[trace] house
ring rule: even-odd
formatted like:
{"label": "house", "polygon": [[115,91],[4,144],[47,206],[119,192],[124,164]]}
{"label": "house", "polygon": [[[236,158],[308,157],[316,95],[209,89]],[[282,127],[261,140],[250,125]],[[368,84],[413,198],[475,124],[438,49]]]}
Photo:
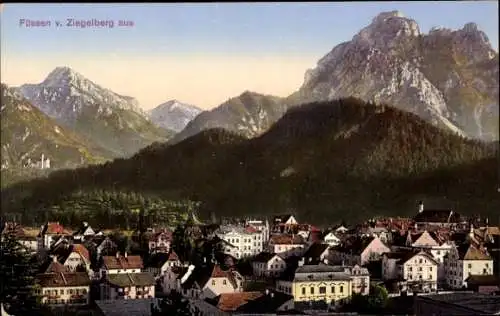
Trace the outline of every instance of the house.
{"label": "house", "polygon": [[38,250],[45,249],[49,249],[53,241],[56,237],[63,236],[71,235],[71,233],[66,229],[58,222],[49,222],[41,227],[40,231],[37,237],[38,245]]}
{"label": "house", "polygon": [[148,244],[150,253],[155,253],[159,252],[168,253],[170,250],[173,237],[171,231],[164,229],[160,230],[160,231],[153,233],[148,236]]}
{"label": "house", "polygon": [[293,296],[296,306],[302,303],[309,304],[317,303],[331,305],[338,305],[348,301],[352,294],[352,280],[342,267],[335,267],[321,264],[319,265],[306,265],[300,266],[291,274],[278,279],[276,283],[276,290]]}
{"label": "house", "polygon": [[334,229],[335,233],[340,234],[346,234],[349,230],[348,228],[343,225],[340,225]]}
{"label": "house", "polygon": [[363,295],[368,295],[370,288],[370,274],[367,268],[362,267],[358,265],[352,266],[344,266],[344,271],[351,276],[352,282],[352,292]]}
{"label": "house", "polygon": [[356,237],[349,239],[342,245],[331,250],[329,262],[342,263],[346,265],[363,265],[367,264],[371,261],[378,261],[383,253],[390,252],[390,248],[377,237]]}
{"label": "house", "polygon": [[264,243],[268,242],[270,233],[270,228],[268,220],[262,221],[264,220],[248,219],[245,222],[245,226],[249,226],[252,227],[258,231],[260,231],[262,235],[262,239]]}
{"label": "house", "polygon": [[38,248],[38,244],[36,236],[32,236],[27,234],[21,225],[15,222],[6,222],[2,230],[1,235],[2,241],[6,234],[11,234],[16,237],[17,241],[23,246],[31,253],[36,252]]}
{"label": "house", "polygon": [[331,231],[327,233],[323,238],[324,243],[328,244],[330,246],[334,247],[340,245],[341,241],[335,234],[333,231]]}
{"label": "house", "polygon": [[54,305],[89,305],[89,300],[90,280],[88,274],[84,272],[60,272],[56,273],[45,273],[36,275],[36,279],[40,287],[37,291],[37,294],[41,296],[41,301],[43,304]]}
{"label": "house", "polygon": [[118,251],[115,256],[103,256],[103,263],[101,267],[100,272],[101,278],[109,274],[127,274],[140,273],[144,267],[142,257],[135,255],[128,255],[126,251],[122,257]]}
{"label": "house", "polygon": [[264,237],[262,233],[251,226],[244,227],[234,226],[225,226],[220,228],[216,235],[216,236],[227,243],[225,247],[224,252],[238,259],[256,255],[263,250],[264,241]]}
{"label": "house", "polygon": [[454,289],[459,289],[466,286],[465,280],[472,275],[493,275],[493,260],[486,250],[482,247],[473,243],[467,244],[465,243],[452,248],[449,254],[445,258],[446,282],[448,286]]}
{"label": "house", "polygon": [[206,299],[207,302],[215,306],[221,311],[229,313],[233,315],[244,314],[274,314],[277,312],[284,312],[293,310],[294,306],[293,297],[290,295],[275,291],[267,290],[264,292],[249,292],[225,293],[211,299]]}
{"label": "house", "polygon": [[294,216],[291,214],[287,214],[283,215],[275,216],[273,220],[273,224],[276,226],[277,225],[297,225],[298,223]]}
{"label": "house", "polygon": [[181,266],[182,264],[177,255],[172,249],[169,253],[165,253],[159,252],[152,255],[150,259],[146,268],[147,271],[153,274],[154,277],[157,278],[165,274],[167,271],[169,269],[176,266]]}
{"label": "house", "polygon": [[80,272],[90,271],[91,258],[89,252],[83,244],[73,244],[71,245],[61,244],[49,253],[57,258],[57,261],[64,265],[68,270],[73,272],[81,269]]}
{"label": "house", "polygon": [[437,290],[437,277],[438,263],[430,253],[423,251],[408,251],[406,252],[393,252],[383,254],[382,265],[382,276],[384,280],[405,280],[407,287],[413,290],[429,292]]}
{"label": "house", "polygon": [[231,269],[229,270],[223,270],[218,264],[210,263],[200,267],[191,265],[183,276],[181,277],[179,287],[184,295],[188,297],[201,299],[212,298],[224,293],[242,292],[243,288],[242,286],[243,278],[237,271]]}
{"label": "house", "polygon": [[[79,241],[83,242],[84,240],[88,238],[96,235],[98,233],[87,223],[89,222],[83,222],[81,226],[73,233],[73,239]],[[102,235],[102,232],[98,234]]]}
{"label": "house", "polygon": [[53,255],[40,266],[40,273],[55,273],[70,272],[69,267],[65,266],[58,261],[57,256]]}
{"label": "house", "polygon": [[286,264],[285,260],[275,253],[261,252],[252,260],[252,264],[253,274],[258,277],[275,277],[280,275],[286,268]]}
{"label": "house", "polygon": [[280,234],[271,236],[268,245],[268,252],[273,253],[279,254],[281,257],[286,258],[290,256],[300,256],[305,252],[306,243],[303,238],[299,235]]}
{"label": "house", "polygon": [[133,299],[147,299],[155,297],[155,281],[153,275],[148,272],[140,272],[136,273],[110,273],[105,275],[101,284],[101,299],[104,300]]}
{"label": "house", "polygon": [[398,244],[396,241],[391,248],[396,251],[401,250],[425,250],[431,253],[438,263],[438,284],[442,285],[446,283],[446,275],[444,263],[444,257],[449,253],[453,246],[452,242],[447,239],[444,235],[437,232],[431,232],[424,230],[423,232],[415,233],[408,231],[405,237],[403,236],[402,240],[405,244]]}
{"label": "house", "polygon": [[432,227],[441,227],[454,228],[460,225],[462,221],[460,215],[452,210],[448,209],[424,209],[424,204],[420,201],[418,213],[413,217],[416,227],[420,229],[424,229]]}
{"label": "house", "polygon": [[326,259],[326,263],[328,262],[329,252],[329,246],[328,244],[318,243],[312,243],[307,250],[303,255],[302,260],[303,258],[303,264],[312,264],[317,265],[315,264],[323,263]]}
{"label": "house", "polygon": [[476,292],[486,294],[492,294],[500,292],[500,276],[496,275],[471,275],[465,281],[467,289]]}

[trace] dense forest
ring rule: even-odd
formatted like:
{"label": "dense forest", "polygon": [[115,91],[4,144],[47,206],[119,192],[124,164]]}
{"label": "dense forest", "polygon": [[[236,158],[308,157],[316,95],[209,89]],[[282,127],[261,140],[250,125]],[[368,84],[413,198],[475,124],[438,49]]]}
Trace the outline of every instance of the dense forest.
{"label": "dense forest", "polygon": [[[26,221],[38,221],[51,214],[61,214],[70,211],[82,217],[93,215],[99,222],[109,217],[109,207],[97,196],[114,192],[128,192],[145,198],[150,197],[163,201],[199,201],[198,212],[204,217],[213,212],[220,216],[267,215],[293,210],[298,216],[316,224],[360,220],[377,215],[414,215],[417,200],[422,200],[430,207],[450,207],[462,214],[482,213],[490,216],[492,222],[497,219],[499,210],[497,143],[484,143],[468,139],[433,126],[415,115],[384,105],[377,105],[350,98],[326,102],[308,104],[291,109],[262,136],[251,139],[220,129],[206,130],[175,145],[155,144],[142,150],[130,159],[120,159],[97,166],[55,172],[46,178],[16,184],[2,191],[2,209],[12,214],[21,213]],[[81,203],[83,198],[85,207],[61,207],[61,203]],[[112,209],[123,210],[125,205]]]}

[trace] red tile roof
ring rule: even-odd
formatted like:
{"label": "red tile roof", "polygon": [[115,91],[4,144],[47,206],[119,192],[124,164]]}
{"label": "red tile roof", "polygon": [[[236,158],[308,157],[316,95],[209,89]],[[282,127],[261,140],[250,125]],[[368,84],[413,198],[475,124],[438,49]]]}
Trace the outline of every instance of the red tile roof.
{"label": "red tile roof", "polygon": [[73,247],[72,252],[76,252],[79,254],[89,262],[91,260],[89,252],[86,247],[82,244],[74,244]]}
{"label": "red tile roof", "polygon": [[216,307],[224,312],[232,312],[237,311],[237,309],[246,304],[250,301],[254,300],[262,296],[264,294],[260,292],[237,292],[235,293],[223,293],[218,297],[218,301]]}
{"label": "red tile roof", "polygon": [[115,256],[103,256],[103,264],[105,268],[109,270],[112,269],[141,269],[144,267],[142,258],[139,256],[130,256],[125,257],[120,255],[118,258]]}
{"label": "red tile roof", "polygon": [[303,244],[304,242],[303,238],[299,235],[288,235],[284,234],[282,235],[275,235],[270,238],[270,242],[271,241],[275,244]]}

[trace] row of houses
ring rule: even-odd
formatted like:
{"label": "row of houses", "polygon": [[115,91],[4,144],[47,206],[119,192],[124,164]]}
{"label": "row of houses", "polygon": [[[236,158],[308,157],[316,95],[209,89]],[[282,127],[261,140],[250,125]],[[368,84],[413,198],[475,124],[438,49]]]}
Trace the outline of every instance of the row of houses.
{"label": "row of houses", "polygon": [[414,219],[392,218],[371,220],[356,226],[339,225],[322,231],[312,225],[299,223],[293,215],[279,216],[271,220],[248,219],[208,228],[196,219],[190,218],[184,228],[197,233],[197,238],[216,239],[222,243],[221,253],[214,254],[195,264],[177,254],[172,248],[173,236],[169,229],[151,229],[145,233],[147,257],[118,250],[117,241],[85,223],[73,233],[58,223],[48,223],[40,228],[39,235],[34,240],[29,240],[18,225],[10,225],[9,231],[15,231],[20,241],[36,252],[39,259],[44,263],[38,277],[44,302],[50,305],[89,305],[91,298],[100,306],[111,306],[111,302],[152,300],[158,295],[166,295],[174,291],[181,293],[195,305],[223,312],[248,314],[254,312],[304,310],[314,309],[339,310],[354,294],[369,295],[372,282],[383,285],[392,293],[415,292],[434,292],[440,289],[474,289],[478,291],[494,292],[499,290],[497,265],[499,228],[463,221],[458,213],[447,211],[424,210],[422,203]]}

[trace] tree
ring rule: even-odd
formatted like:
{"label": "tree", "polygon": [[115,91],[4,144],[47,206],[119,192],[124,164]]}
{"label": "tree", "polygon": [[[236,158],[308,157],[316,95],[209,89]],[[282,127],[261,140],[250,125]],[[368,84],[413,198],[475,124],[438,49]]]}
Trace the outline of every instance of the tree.
{"label": "tree", "polygon": [[1,237],[0,246],[0,301],[2,301],[7,312],[16,315],[37,315],[41,312],[39,301],[35,292],[39,288],[36,284],[35,277],[37,270],[37,262],[35,257],[30,255],[30,252],[22,245],[18,241],[16,235],[12,232],[8,232]]}
{"label": "tree", "polygon": [[200,311],[196,307],[191,305],[187,299],[182,296],[179,292],[173,291],[165,298],[160,300],[157,307],[152,304],[151,309],[151,316],[167,316],[171,315],[182,316],[196,316],[201,315]]}
{"label": "tree", "polygon": [[388,293],[385,287],[375,284],[371,284],[370,291],[369,295],[365,296],[356,293],[352,295],[349,303],[343,307],[346,312],[357,312],[363,314],[371,314],[382,313],[388,302]]}

